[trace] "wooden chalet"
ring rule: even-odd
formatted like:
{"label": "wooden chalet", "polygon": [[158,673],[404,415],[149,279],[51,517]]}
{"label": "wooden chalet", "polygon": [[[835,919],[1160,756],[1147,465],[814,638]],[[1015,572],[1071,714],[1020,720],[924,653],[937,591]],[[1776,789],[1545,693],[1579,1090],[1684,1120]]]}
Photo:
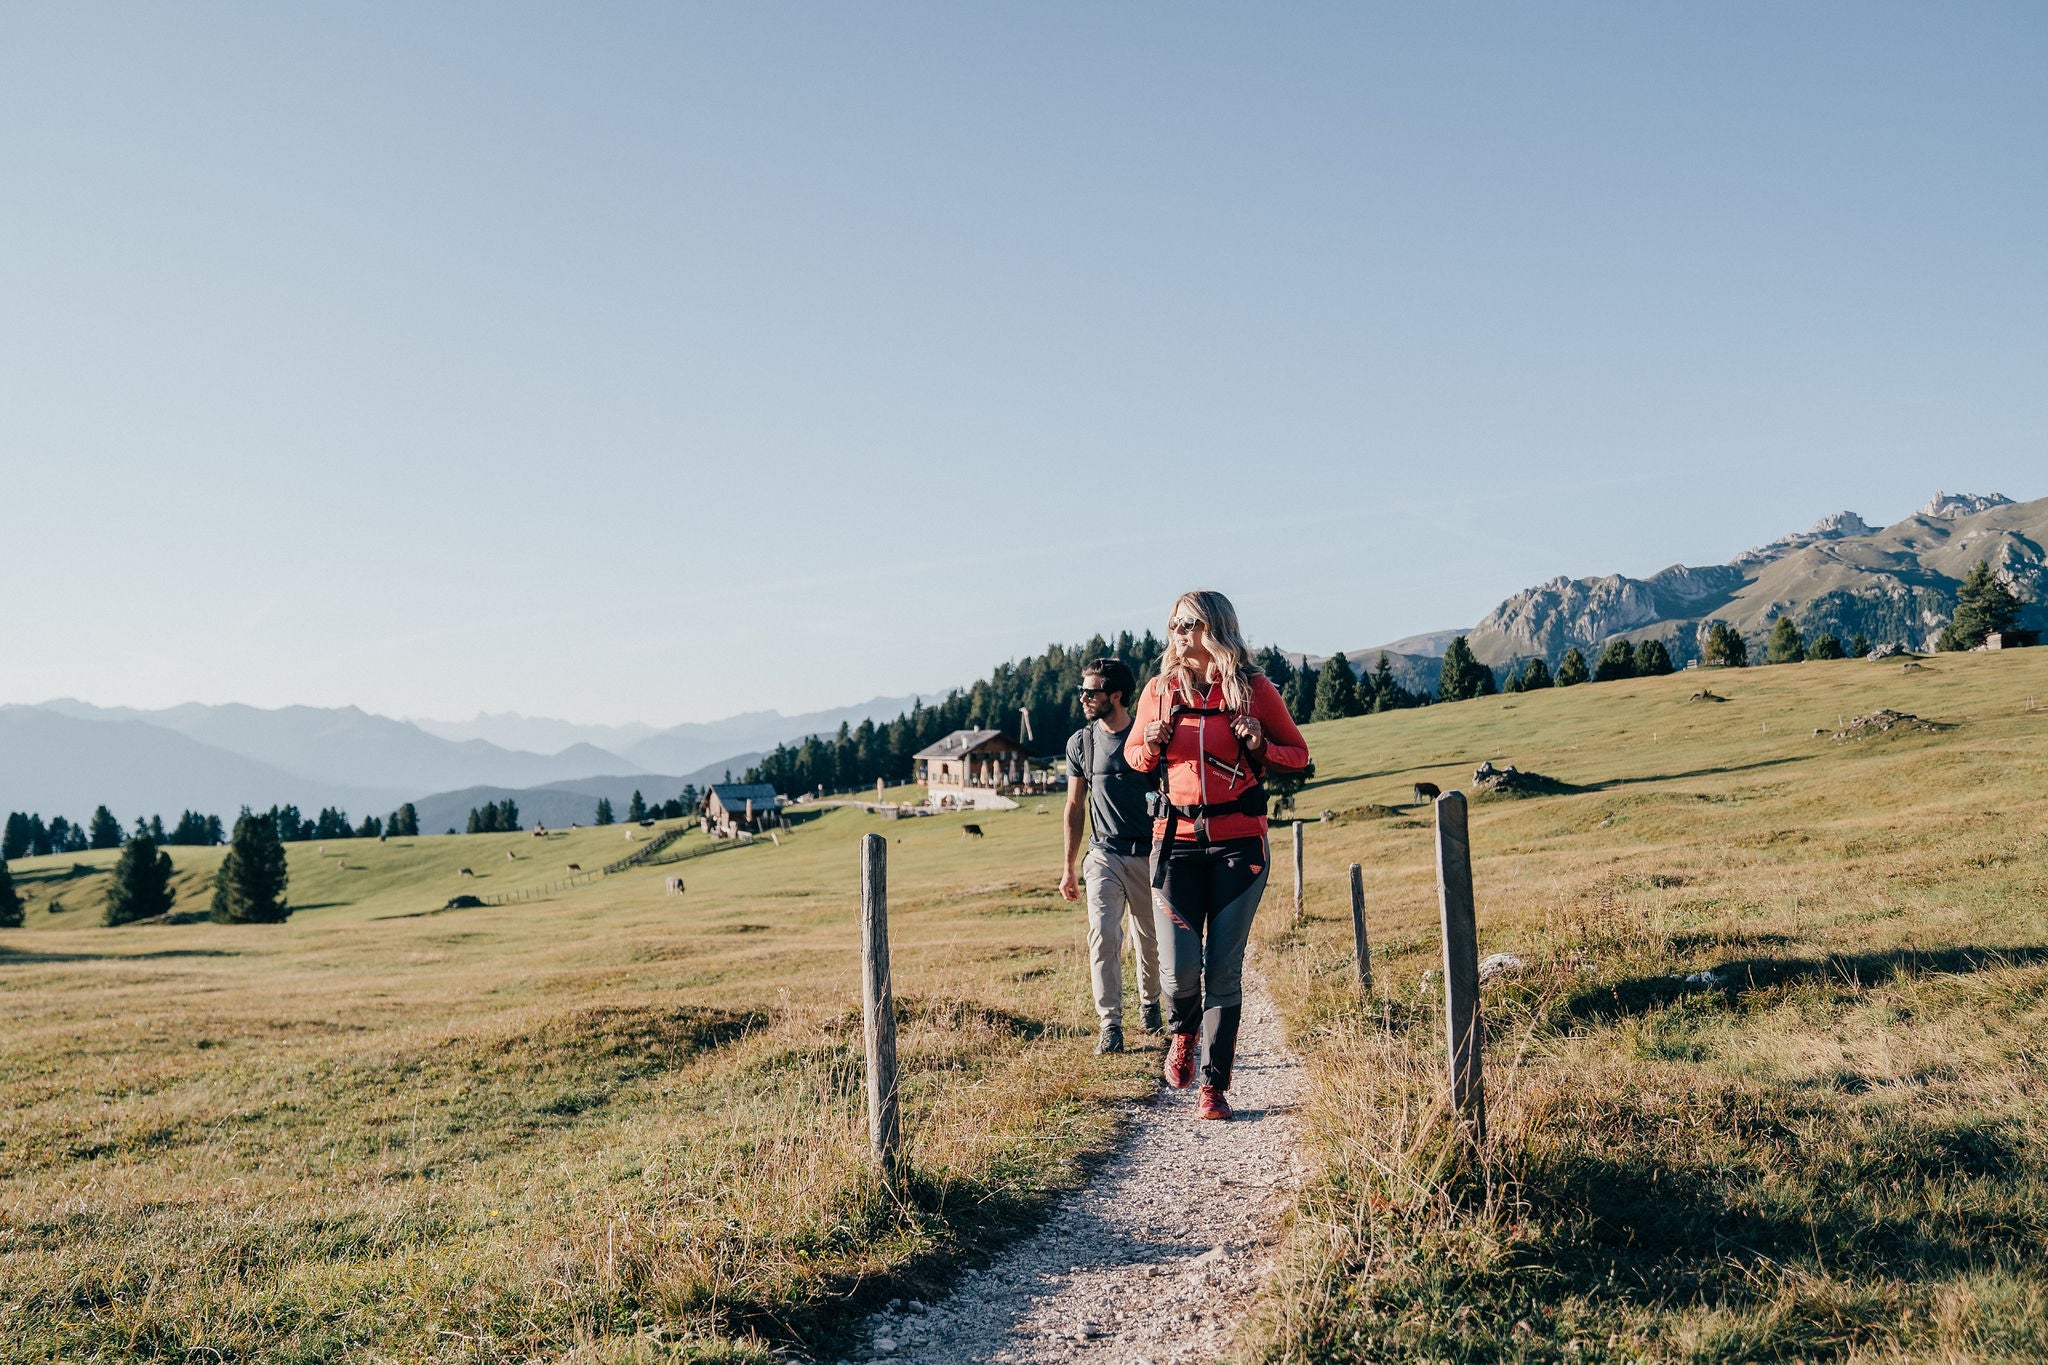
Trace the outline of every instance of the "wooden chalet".
{"label": "wooden chalet", "polygon": [[782,825],[778,798],[773,786],[766,784],[719,783],[710,785],[698,805],[698,816],[705,832],[715,838],[732,838],[742,833],[757,834]]}
{"label": "wooden chalet", "polygon": [[1015,805],[1006,795],[1013,790],[1035,790],[1031,761],[1023,747],[995,729],[963,729],[952,733],[914,755],[913,780],[927,787],[927,804],[942,808],[1005,808]]}

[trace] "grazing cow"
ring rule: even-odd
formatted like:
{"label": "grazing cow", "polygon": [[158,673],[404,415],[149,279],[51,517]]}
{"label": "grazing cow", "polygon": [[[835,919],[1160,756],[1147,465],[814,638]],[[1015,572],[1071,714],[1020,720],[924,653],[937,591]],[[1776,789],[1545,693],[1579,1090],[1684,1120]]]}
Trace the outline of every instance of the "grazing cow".
{"label": "grazing cow", "polygon": [[579,863],[573,863],[568,864],[568,870],[572,872],[579,872],[582,870]]}
{"label": "grazing cow", "polygon": [[684,894],[684,883],[682,878],[673,876],[666,879],[666,893],[671,895]]}
{"label": "grazing cow", "polygon": [[474,876],[472,869],[468,867],[461,867],[458,875],[464,878],[470,878]]}
{"label": "grazing cow", "polygon": [[516,854],[514,851],[508,850],[506,854],[508,861],[516,860]]}
{"label": "grazing cow", "polygon": [[962,826],[963,837],[984,838],[983,831],[979,825],[970,823]]}
{"label": "grazing cow", "polygon": [[1428,801],[1433,801],[1441,795],[1440,789],[1434,783],[1424,782],[1416,782],[1413,787],[1413,800],[1417,803]]}
{"label": "grazing cow", "polygon": [[337,858],[337,870],[346,870],[346,863],[345,858]]}

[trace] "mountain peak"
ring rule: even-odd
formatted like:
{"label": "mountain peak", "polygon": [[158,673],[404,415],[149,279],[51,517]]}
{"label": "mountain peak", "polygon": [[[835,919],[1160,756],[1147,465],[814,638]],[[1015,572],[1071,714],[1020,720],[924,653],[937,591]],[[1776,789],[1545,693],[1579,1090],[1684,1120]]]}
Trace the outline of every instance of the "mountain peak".
{"label": "mountain peak", "polygon": [[1872,534],[1878,529],[1869,525],[1856,513],[1846,510],[1822,518],[1813,525],[1807,535],[1825,539],[1833,539]]}
{"label": "mountain peak", "polygon": [[1937,491],[1931,500],[1915,514],[1919,516],[1934,519],[1952,520],[1973,515],[1999,507],[2013,505],[2013,500],[2001,494],[1953,494]]}

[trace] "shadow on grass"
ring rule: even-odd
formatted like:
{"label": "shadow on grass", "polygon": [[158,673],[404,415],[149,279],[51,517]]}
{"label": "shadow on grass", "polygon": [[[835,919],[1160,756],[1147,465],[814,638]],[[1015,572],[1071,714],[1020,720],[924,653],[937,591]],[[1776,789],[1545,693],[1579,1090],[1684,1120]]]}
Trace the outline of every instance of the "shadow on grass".
{"label": "shadow on grass", "polygon": [[1578,1020],[1614,1019],[1651,1013],[1685,998],[1718,993],[1732,1005],[1751,994],[1806,982],[1829,981],[1858,986],[1878,985],[1901,976],[1963,974],[2048,962],[2048,946],[2034,945],[2003,948],[1964,947],[1930,950],[1904,949],[1878,953],[1834,954],[1819,958],[1749,958],[1733,960],[1714,967],[1717,983],[1690,982],[1667,975],[1632,978],[1575,992],[1566,1003],[1566,1014]]}
{"label": "shadow on grass", "polygon": [[13,963],[25,965],[95,961],[138,961],[189,958],[219,958],[241,956],[239,951],[220,949],[180,949],[133,953],[113,952],[49,952],[0,946],[0,965]]}
{"label": "shadow on grass", "polygon": [[1716,766],[1673,773],[1655,774],[1617,778],[1590,784],[1575,790],[1589,792],[1607,791],[1628,786],[1677,781],[1745,772],[1807,762],[1808,756],[1794,755],[1755,761],[1750,763]]}

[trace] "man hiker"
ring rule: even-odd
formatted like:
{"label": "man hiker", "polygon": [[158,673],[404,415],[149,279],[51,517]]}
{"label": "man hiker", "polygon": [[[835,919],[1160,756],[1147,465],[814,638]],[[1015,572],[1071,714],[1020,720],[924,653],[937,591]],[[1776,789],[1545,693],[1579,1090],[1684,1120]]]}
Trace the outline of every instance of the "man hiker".
{"label": "man hiker", "polygon": [[1123,1052],[1122,924],[1128,913],[1138,964],[1142,1027],[1148,1034],[1161,1031],[1161,986],[1149,864],[1153,825],[1146,803],[1155,780],[1129,766],[1123,753],[1132,721],[1129,706],[1136,692],[1136,680],[1128,665],[1115,658],[1098,658],[1084,665],[1080,705],[1089,722],[1069,739],[1066,750],[1069,778],[1064,816],[1064,871],[1059,885],[1062,896],[1071,902],[1081,897],[1075,869],[1085,812],[1091,829],[1079,881],[1085,883],[1092,984],[1100,1021],[1097,1055]]}

